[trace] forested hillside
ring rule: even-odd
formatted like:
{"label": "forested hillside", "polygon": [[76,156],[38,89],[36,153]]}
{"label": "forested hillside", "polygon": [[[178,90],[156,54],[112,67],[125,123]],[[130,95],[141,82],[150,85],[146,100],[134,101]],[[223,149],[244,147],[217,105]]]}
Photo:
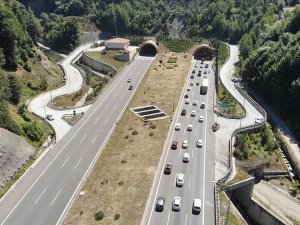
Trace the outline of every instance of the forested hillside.
{"label": "forested hillside", "polygon": [[279,21],[275,17],[270,16],[260,23],[257,24],[248,34],[244,35],[240,42],[241,56],[241,64],[240,66],[243,78],[247,81],[248,85],[252,86],[263,98],[267,100],[293,130],[298,140],[300,140],[300,4],[290,13],[286,12]]}

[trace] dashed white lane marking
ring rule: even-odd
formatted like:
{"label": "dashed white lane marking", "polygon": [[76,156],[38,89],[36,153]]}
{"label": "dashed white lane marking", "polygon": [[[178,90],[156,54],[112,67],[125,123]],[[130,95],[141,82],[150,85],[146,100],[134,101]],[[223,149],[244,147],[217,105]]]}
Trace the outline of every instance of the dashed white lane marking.
{"label": "dashed white lane marking", "polygon": [[92,141],[93,144],[94,142],[98,136],[97,134]]}
{"label": "dashed white lane marking", "polygon": [[113,109],[113,111],[115,111],[117,107],[117,104]]}
{"label": "dashed white lane marking", "polygon": [[175,175],[174,183],[174,187],[176,187],[176,183],[177,173]]}
{"label": "dashed white lane marking", "polygon": [[104,123],[104,125],[106,125],[109,119],[107,118]]}
{"label": "dashed white lane marking", "polygon": [[61,192],[61,188],[55,196],[50,205],[51,207],[52,205],[60,193]]}
{"label": "dashed white lane marking", "polygon": [[76,169],[81,161],[82,159],[81,157],[75,166],[74,169]]}
{"label": "dashed white lane marking", "polygon": [[109,103],[105,108],[105,110],[109,107]]}
{"label": "dashed white lane marking", "polygon": [[96,124],[100,118],[98,117],[94,122],[94,124]]}
{"label": "dashed white lane marking", "polygon": [[185,225],[187,224],[187,212],[186,214],[185,221]]}
{"label": "dashed white lane marking", "polygon": [[80,142],[81,144],[83,140],[84,140],[87,135],[86,133],[81,140]]}
{"label": "dashed white lane marking", "polygon": [[63,168],[67,161],[68,161],[70,157],[69,155],[62,165],[61,168]]}
{"label": "dashed white lane marking", "polygon": [[36,204],[42,196],[46,190],[48,188],[46,187],[37,199],[34,204]]}
{"label": "dashed white lane marking", "polygon": [[167,225],[169,224],[170,214],[170,210],[168,214]]}
{"label": "dashed white lane marking", "polygon": [[190,190],[191,182],[191,174],[189,177],[189,188]]}

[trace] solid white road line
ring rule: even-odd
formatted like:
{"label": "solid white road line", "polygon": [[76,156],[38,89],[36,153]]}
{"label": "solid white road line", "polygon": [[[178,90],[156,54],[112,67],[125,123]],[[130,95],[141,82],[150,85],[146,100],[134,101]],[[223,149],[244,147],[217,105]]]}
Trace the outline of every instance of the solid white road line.
{"label": "solid white road line", "polygon": [[94,142],[98,136],[97,134],[92,141],[93,144]]}
{"label": "solid white road line", "polygon": [[94,122],[94,124],[96,124],[100,118],[98,117]]}
{"label": "solid white road line", "polygon": [[67,161],[68,161],[70,157],[69,155],[62,165],[61,168],[63,168]]}
{"label": "solid white road line", "polygon": [[77,168],[82,159],[81,157],[74,168],[75,170]]}
{"label": "solid white road line", "polygon": [[46,191],[47,187],[46,187],[37,199],[34,204],[36,204],[44,193]]}
{"label": "solid white road line", "polygon": [[51,207],[52,205],[60,193],[61,192],[61,188],[55,196],[50,205]]}
{"label": "solid white road line", "polygon": [[189,188],[190,190],[191,182],[191,174],[189,177]]}
{"label": "solid white road line", "polygon": [[105,108],[105,110],[109,107],[109,103]]}
{"label": "solid white road line", "polygon": [[87,135],[86,133],[81,140],[80,143],[82,143],[82,142]]}
{"label": "solid white road line", "polygon": [[169,224],[170,214],[170,210],[168,214],[167,225]]}
{"label": "solid white road line", "polygon": [[185,221],[185,225],[187,224],[187,212],[186,214]]}

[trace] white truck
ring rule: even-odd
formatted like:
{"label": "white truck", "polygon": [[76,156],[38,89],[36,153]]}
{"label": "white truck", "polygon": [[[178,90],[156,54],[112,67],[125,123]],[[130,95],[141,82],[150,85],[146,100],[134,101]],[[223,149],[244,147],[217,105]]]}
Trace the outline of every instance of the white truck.
{"label": "white truck", "polygon": [[208,86],[208,79],[206,78],[204,78],[200,89],[200,94],[203,95],[207,94]]}

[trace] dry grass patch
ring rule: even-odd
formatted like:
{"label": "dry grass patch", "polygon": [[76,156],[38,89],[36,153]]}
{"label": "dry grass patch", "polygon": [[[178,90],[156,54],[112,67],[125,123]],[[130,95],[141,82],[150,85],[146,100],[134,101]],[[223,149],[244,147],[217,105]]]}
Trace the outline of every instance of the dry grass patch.
{"label": "dry grass patch", "polygon": [[[65,224],[100,224],[105,225],[110,224],[139,225],[141,221],[147,199],[161,154],[170,124],[170,120],[165,119],[152,122],[144,122],[127,109],[117,126],[113,134],[100,157],[83,188],[86,194],[77,198],[66,219]],[[172,101],[173,97],[176,106],[190,66],[191,58],[191,54],[185,58],[183,53],[173,54],[177,59],[178,67],[171,70],[166,69],[164,65],[159,61],[167,61],[172,54],[160,44],[160,53],[150,67],[129,106],[134,107],[144,105],[154,104],[172,117],[173,115],[173,106]],[[106,215],[99,221],[95,221],[94,214],[100,211]]]}

